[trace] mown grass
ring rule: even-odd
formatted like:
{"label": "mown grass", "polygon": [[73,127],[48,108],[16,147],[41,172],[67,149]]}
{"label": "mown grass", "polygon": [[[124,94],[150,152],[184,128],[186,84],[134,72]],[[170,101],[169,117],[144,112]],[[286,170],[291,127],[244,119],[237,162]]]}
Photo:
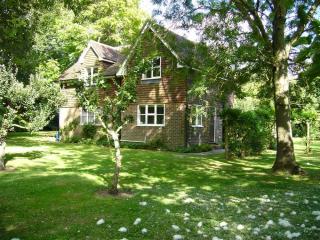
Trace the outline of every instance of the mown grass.
{"label": "mown grass", "polygon": [[[132,190],[134,194],[130,197],[100,197],[96,192],[104,189],[113,172],[113,165],[107,148],[97,146],[55,143],[43,133],[32,136],[20,133],[11,135],[8,141],[8,171],[0,173],[0,239],[10,239],[14,237],[25,239],[171,239],[176,234],[184,235],[184,239],[210,239],[214,236],[224,239],[234,239],[237,235],[243,239],[265,239],[267,235],[274,239],[286,239],[286,231],[301,233],[300,239],[320,239],[320,223],[311,211],[320,211],[320,145],[318,141],[314,146],[312,155],[304,154],[301,139],[296,141],[297,160],[309,174],[303,177],[282,175],[273,175],[270,170],[274,157],[274,151],[269,151],[261,156],[240,160],[225,161],[222,154],[207,156],[198,156],[165,152],[124,149],[123,169],[121,175],[121,188]],[[286,228],[278,224],[279,218],[288,220],[293,226]],[[228,229],[224,230],[218,227],[224,220],[228,225]],[[106,220],[105,224],[97,226],[96,221],[102,218]],[[121,227],[127,227],[128,233],[122,233],[117,230]],[[268,220],[273,220],[275,224],[267,228],[265,226]],[[180,231],[176,232],[171,228],[173,224],[180,226]],[[139,225],[132,225],[136,218],[143,219]],[[142,228],[149,229],[145,235],[140,232]],[[185,220],[184,213],[190,213],[189,220]],[[145,207],[138,204],[142,201],[148,202]],[[243,230],[236,229],[239,224],[244,226]],[[256,219],[250,219],[248,215],[254,215]],[[196,227],[199,222],[203,223],[202,227]]]}

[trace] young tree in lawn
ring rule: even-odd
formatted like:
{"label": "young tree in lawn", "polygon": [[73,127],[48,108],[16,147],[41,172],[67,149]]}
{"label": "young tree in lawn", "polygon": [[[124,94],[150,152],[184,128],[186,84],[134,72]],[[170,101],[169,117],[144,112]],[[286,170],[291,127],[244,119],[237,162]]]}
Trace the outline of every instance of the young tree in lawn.
{"label": "young tree in lawn", "polygon": [[[239,39],[237,44],[239,48],[242,44],[241,38],[249,38],[254,41],[254,46],[259,50],[252,61],[259,59],[264,55],[264,60],[263,64],[269,68],[270,74],[264,80],[265,82],[267,78],[271,79],[273,91],[275,107],[277,142],[277,150],[276,159],[273,166],[273,171],[286,171],[292,174],[298,174],[302,172],[295,158],[293,140],[291,134],[288,67],[293,63],[291,59],[295,57],[295,52],[299,52],[297,45],[301,44],[305,38],[314,38],[315,36],[311,29],[316,26],[315,16],[320,0],[303,0],[299,1],[269,0],[234,0],[212,1],[188,1],[154,0],[155,3],[165,3],[168,9],[165,14],[170,19],[182,21],[184,26],[188,26],[191,22],[201,26],[205,34],[208,29],[213,28],[218,23],[224,23],[230,19],[239,29],[238,35]],[[223,39],[227,45],[230,37],[238,37],[233,35],[235,31],[226,31],[227,36],[223,36]],[[217,36],[221,31],[215,27]],[[248,62],[239,64],[251,64],[250,60]],[[248,53],[254,49],[248,48]]]}
{"label": "young tree in lawn", "polygon": [[134,102],[136,97],[136,82],[142,72],[141,70],[144,64],[136,57],[137,60],[135,65],[128,69],[125,77],[121,79],[119,78],[112,79],[103,77],[102,74],[96,77],[95,80],[96,84],[88,85],[85,78],[80,81],[78,81],[76,90],[80,105],[89,111],[95,112],[95,113],[99,120],[104,134],[112,139],[114,148],[114,153],[112,157],[115,163],[114,174],[111,182],[108,187],[109,193],[117,195],[119,192],[119,178],[122,162],[122,158],[119,134],[124,125],[131,121],[132,116],[122,117],[122,112],[126,110],[130,104]]}
{"label": "young tree in lawn", "polygon": [[15,72],[10,68],[0,65],[0,170],[5,170],[5,159],[4,161],[7,135],[9,131],[13,130],[14,127],[25,129],[29,131],[37,131],[43,128],[50,120],[55,115],[53,114],[63,102],[63,96],[61,95],[59,86],[56,84],[40,78],[37,76],[31,76],[28,86],[22,83],[17,81]]}

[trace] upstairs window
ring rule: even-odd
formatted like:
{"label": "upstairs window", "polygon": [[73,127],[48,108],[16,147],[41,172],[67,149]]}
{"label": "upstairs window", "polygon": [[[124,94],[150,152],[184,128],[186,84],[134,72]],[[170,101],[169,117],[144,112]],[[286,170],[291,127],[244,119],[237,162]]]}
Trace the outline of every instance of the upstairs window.
{"label": "upstairs window", "polygon": [[153,79],[161,78],[161,57],[156,57],[151,61],[150,66],[142,76],[142,80]]}
{"label": "upstairs window", "polygon": [[154,104],[150,105],[139,105],[138,107],[138,111],[137,122],[139,126],[164,126],[165,124],[165,109],[164,105]]}
{"label": "upstairs window", "polygon": [[192,127],[203,127],[203,109],[201,105],[197,105],[193,106],[191,110],[192,122]]}
{"label": "upstairs window", "polygon": [[88,124],[99,125],[99,121],[95,113],[90,111],[85,111],[87,110],[82,109],[80,115],[80,125],[84,125]]}
{"label": "upstairs window", "polygon": [[96,78],[98,75],[98,68],[96,67],[86,67],[88,68],[83,68],[81,72],[81,77],[83,81],[84,81],[86,86],[92,86],[96,84]]}

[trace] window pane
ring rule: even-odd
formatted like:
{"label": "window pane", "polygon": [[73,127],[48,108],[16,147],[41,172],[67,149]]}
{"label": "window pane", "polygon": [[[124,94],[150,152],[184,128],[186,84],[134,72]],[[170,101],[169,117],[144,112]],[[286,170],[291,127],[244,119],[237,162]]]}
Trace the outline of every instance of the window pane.
{"label": "window pane", "polygon": [[145,113],[146,106],[140,106],[140,114],[145,114],[146,112]]}
{"label": "window pane", "polygon": [[156,67],[158,66],[159,68],[160,64],[160,58],[158,57],[159,58],[155,58],[153,61],[153,66]]}
{"label": "window pane", "polygon": [[148,105],[148,113],[150,114],[151,112],[151,114],[155,113],[155,106],[153,105]]}
{"label": "window pane", "polygon": [[160,75],[160,68],[154,68],[153,71],[153,77],[159,77]]}
{"label": "window pane", "polygon": [[157,114],[164,114],[164,106],[162,105],[157,105]]}
{"label": "window pane", "polygon": [[149,121],[146,123],[150,124],[154,124],[155,117],[152,115],[151,116],[149,115],[147,120]]}
{"label": "window pane", "polygon": [[152,77],[151,72],[151,68],[149,71],[148,69],[145,75],[146,75],[146,78],[151,78]]}
{"label": "window pane", "polygon": [[140,124],[146,124],[146,116],[144,115],[140,115]]}
{"label": "window pane", "polygon": [[192,125],[196,125],[196,116],[193,116],[192,119]]}
{"label": "window pane", "polygon": [[164,115],[157,115],[157,124],[164,124]]}

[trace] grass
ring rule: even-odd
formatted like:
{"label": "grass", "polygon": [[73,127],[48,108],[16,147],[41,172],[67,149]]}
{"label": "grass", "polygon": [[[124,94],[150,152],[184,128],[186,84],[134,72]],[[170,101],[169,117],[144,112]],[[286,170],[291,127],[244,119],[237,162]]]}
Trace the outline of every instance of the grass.
{"label": "grass", "polygon": [[[108,149],[98,146],[55,143],[44,132],[33,136],[19,133],[11,135],[8,141],[8,171],[0,173],[0,239],[9,239],[16,237],[22,239],[130,239],[172,239],[175,234],[183,235],[185,239],[210,239],[214,236],[224,239],[235,239],[236,235],[245,239],[265,239],[270,236],[274,239],[286,239],[286,231],[301,233],[300,239],[320,239],[320,223],[311,211],[320,211],[320,142],[314,144],[313,153],[309,155],[304,154],[301,140],[296,141],[297,160],[309,174],[303,177],[282,175],[272,175],[270,171],[274,157],[274,151],[269,151],[259,157],[229,161],[224,160],[223,155],[200,156],[154,151],[124,149],[123,169],[121,175],[121,188],[132,189],[134,195],[130,197],[101,197],[95,193],[104,188],[112,174],[113,166]],[[279,218],[288,220],[292,226],[286,228],[278,224]],[[222,221],[228,223],[228,230],[223,230],[219,226]],[[275,224],[265,229],[266,222],[272,219]],[[171,228],[172,224],[180,226],[180,231],[176,232]],[[121,227],[127,227],[128,233],[122,233],[117,230]],[[140,225],[132,225],[136,218],[142,218]],[[97,220],[104,218],[106,224],[96,225]],[[140,232],[142,228],[149,229],[145,235]],[[190,214],[189,220],[185,220],[184,212]],[[244,226],[243,230],[236,229],[239,224]],[[141,201],[147,202],[147,206],[140,206]],[[199,222],[203,223],[202,227],[196,227]],[[254,215],[256,219],[250,219],[249,215]]]}

